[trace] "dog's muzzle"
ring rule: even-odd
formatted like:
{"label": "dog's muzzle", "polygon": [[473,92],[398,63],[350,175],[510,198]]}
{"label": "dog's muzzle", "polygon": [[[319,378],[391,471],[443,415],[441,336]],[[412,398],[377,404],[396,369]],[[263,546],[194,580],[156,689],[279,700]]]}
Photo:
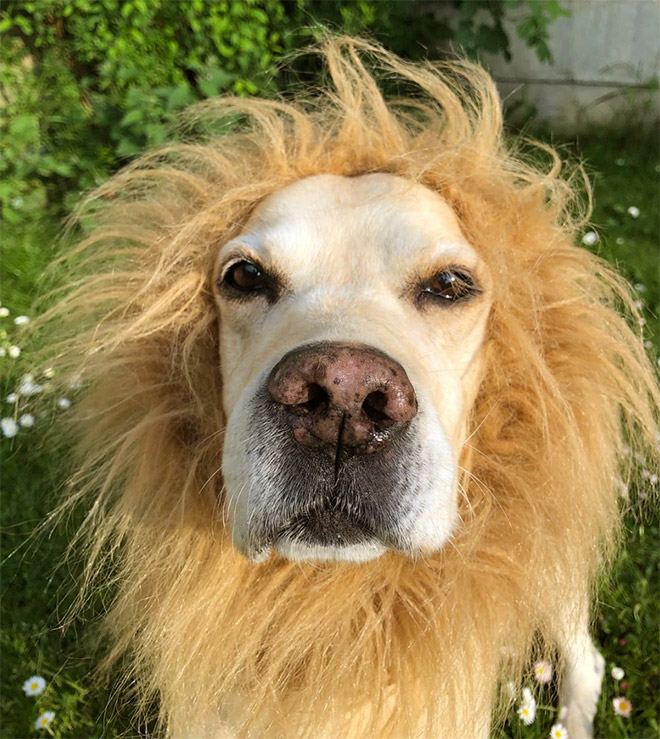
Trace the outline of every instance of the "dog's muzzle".
{"label": "dog's muzzle", "polygon": [[443,545],[454,523],[455,468],[451,448],[435,411],[425,394],[418,395],[402,365],[376,348],[361,344],[326,342],[299,346],[286,354],[248,388],[229,420],[223,459],[223,473],[227,493],[226,504],[232,527],[232,542],[250,559],[258,562],[274,550],[290,559],[339,559],[356,562],[372,558],[389,549],[410,554],[435,550]]}
{"label": "dog's muzzle", "polygon": [[408,491],[406,463],[414,457],[416,434],[410,433],[417,414],[417,398],[403,366],[377,349],[363,345],[325,342],[298,347],[285,355],[268,374],[250,405],[249,444],[242,455],[247,463],[245,471],[250,492],[243,551],[258,552],[273,548],[282,551],[291,546],[313,547],[320,556],[332,556],[328,551],[378,542],[378,547],[402,545],[395,533],[411,503],[402,490]]}

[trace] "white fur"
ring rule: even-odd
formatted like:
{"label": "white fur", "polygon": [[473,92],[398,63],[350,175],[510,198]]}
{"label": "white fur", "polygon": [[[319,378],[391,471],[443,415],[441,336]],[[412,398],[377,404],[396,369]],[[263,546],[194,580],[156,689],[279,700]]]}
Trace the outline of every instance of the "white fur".
{"label": "white fur", "polygon": [[[267,456],[256,469],[250,450],[250,407],[272,368],[288,351],[314,341],[362,342],[383,352],[403,365],[417,394],[419,411],[416,421],[422,451],[408,463],[415,476],[411,489],[400,491],[413,502],[407,520],[399,522],[409,533],[411,554],[437,550],[446,543],[457,522],[456,460],[462,443],[467,413],[475,388],[470,367],[477,362],[489,307],[487,270],[463,236],[455,215],[441,197],[426,188],[383,173],[352,178],[325,175],[307,178],[277,192],[259,205],[243,233],[220,249],[217,272],[221,276],[238,259],[251,258],[283,277],[288,293],[273,305],[264,300],[234,302],[219,298],[224,403],[228,418],[223,461],[227,513],[235,546],[253,560],[263,559],[268,553],[248,546],[250,522],[268,507],[278,506],[277,494],[264,492],[277,469],[277,460]],[[485,294],[471,306],[416,306],[411,284],[450,265],[462,265],[476,272]],[[381,554],[385,549],[373,543],[343,548],[312,547],[282,542],[277,552],[292,559],[343,559],[358,562]]]}

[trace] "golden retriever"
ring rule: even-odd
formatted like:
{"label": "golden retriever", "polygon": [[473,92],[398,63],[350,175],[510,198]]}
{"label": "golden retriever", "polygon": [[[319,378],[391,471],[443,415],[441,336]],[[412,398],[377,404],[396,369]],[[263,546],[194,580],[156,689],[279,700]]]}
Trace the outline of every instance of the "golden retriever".
{"label": "golden retriever", "polygon": [[[87,232],[70,262],[82,277],[51,315],[53,332],[64,326],[61,363],[82,374],[88,387],[77,409],[79,468],[66,504],[90,497],[91,503],[81,536],[88,546],[87,585],[110,580],[113,596],[106,621],[112,644],[109,661],[123,655],[145,706],[158,699],[160,728],[171,737],[324,737],[337,738],[486,737],[512,701],[502,683],[522,680],[531,655],[558,652],[565,725],[572,739],[589,738],[604,667],[588,632],[590,602],[597,572],[614,547],[620,515],[618,493],[625,444],[643,450],[652,444],[658,392],[638,334],[621,314],[635,315],[627,286],[602,261],[573,243],[584,220],[576,206],[574,179],[551,148],[504,141],[498,93],[486,72],[467,62],[438,65],[406,63],[369,42],[335,37],[317,49],[330,74],[326,87],[288,101],[224,98],[196,106],[187,123],[206,125],[207,136],[148,153],[86,199],[78,221]],[[380,78],[407,95],[384,99]]]}

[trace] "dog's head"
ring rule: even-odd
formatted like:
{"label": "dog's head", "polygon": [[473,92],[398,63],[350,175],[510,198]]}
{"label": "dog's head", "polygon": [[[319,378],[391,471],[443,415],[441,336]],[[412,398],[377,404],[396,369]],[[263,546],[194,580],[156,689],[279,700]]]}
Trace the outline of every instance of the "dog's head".
{"label": "dog's head", "polygon": [[457,464],[479,378],[481,352],[490,302],[490,279],[487,267],[462,232],[454,212],[440,196],[425,187],[388,174],[369,174],[351,178],[328,175],[311,176],[275,192],[258,205],[240,233],[220,248],[213,282],[220,319],[220,349],[224,407],[227,419],[223,463],[227,510],[233,541],[250,559],[262,559],[272,548],[290,558],[368,560],[389,548],[412,554],[437,550],[445,543],[457,520]]}

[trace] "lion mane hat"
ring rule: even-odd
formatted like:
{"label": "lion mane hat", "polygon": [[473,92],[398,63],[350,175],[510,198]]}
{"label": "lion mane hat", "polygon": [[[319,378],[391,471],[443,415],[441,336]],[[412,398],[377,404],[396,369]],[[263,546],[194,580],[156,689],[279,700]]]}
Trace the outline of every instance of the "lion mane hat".
{"label": "lion mane hat", "polygon": [[[654,455],[658,392],[653,371],[644,353],[628,286],[602,260],[573,244],[584,219],[577,206],[578,170],[563,176],[559,156],[547,146],[504,142],[500,102],[492,79],[479,66],[466,62],[411,64],[366,41],[333,37],[312,51],[324,62],[328,80],[318,89],[280,99],[218,98],[195,106],[184,121],[208,132],[144,155],[90,195],[79,209],[76,224],[85,235],[64,261],[76,279],[45,319],[50,342],[56,345],[61,376],[79,372],[86,386],[74,413],[78,455],[63,510],[83,501],[88,512],[75,544],[86,549],[85,589],[103,587],[112,594],[105,621],[110,665],[120,659],[143,707],[159,704],[159,728],[173,737],[209,735],[204,723],[210,712],[225,717],[239,737],[469,737],[507,707],[501,680],[520,680],[533,650],[552,650],[561,633],[586,617],[599,570],[613,550],[620,524],[619,477],[627,475],[628,448]],[[213,297],[213,265],[219,246],[238,234],[257,204],[278,189],[319,172],[351,176],[375,172],[389,173],[429,187],[451,205],[469,242],[477,249],[496,279],[484,350],[485,362],[460,463],[460,526],[443,551],[415,560],[391,552],[365,564],[298,563],[275,557],[253,565],[233,549],[225,525],[220,464],[224,429],[217,313]],[[382,86],[404,94],[386,100]]]}

